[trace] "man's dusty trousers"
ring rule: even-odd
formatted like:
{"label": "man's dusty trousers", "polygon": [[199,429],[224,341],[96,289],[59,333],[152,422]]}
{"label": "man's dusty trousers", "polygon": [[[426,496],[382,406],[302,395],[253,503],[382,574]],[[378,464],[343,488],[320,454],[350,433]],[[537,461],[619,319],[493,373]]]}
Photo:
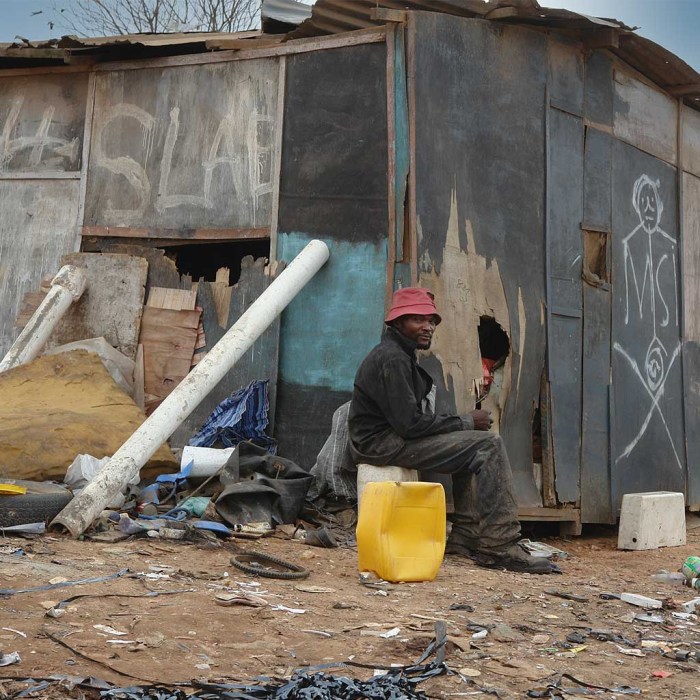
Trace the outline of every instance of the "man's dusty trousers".
{"label": "man's dusty trousers", "polygon": [[449,540],[473,549],[498,549],[520,539],[520,525],[517,518],[517,506],[513,493],[512,472],[502,439],[499,435],[484,431],[458,431],[412,440],[407,440],[404,447],[392,461],[392,465],[419,470],[422,475],[441,474],[451,474],[453,483],[454,513],[448,516],[452,523],[452,533]]}

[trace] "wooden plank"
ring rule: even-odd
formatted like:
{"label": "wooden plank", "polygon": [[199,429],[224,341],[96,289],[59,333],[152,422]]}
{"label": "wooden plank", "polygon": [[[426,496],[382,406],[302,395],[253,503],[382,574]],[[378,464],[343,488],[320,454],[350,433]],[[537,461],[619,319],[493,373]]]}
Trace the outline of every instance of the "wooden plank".
{"label": "wooden plank", "polygon": [[700,83],[689,83],[691,84],[676,85],[667,87],[666,89],[669,94],[675,97],[681,97],[685,96],[690,95],[700,94]]}
{"label": "wooden plank", "polygon": [[60,263],[75,265],[84,269],[87,277],[87,288],[80,300],[71,307],[57,326],[47,345],[52,347],[88,338],[104,337],[108,343],[133,360],[136,355],[147,274],[148,263],[144,258],[112,254],[73,253],[63,257]]}
{"label": "wooden plank", "polygon": [[[274,416],[274,408],[276,396],[278,348],[280,321],[278,316],[273,323],[208,395],[176,431],[171,438],[171,444],[178,447],[184,446],[199,429],[217,405],[233,392],[244,387],[251,381],[269,379],[270,417]],[[250,305],[267,287],[272,280],[265,267],[266,260],[262,258],[255,261],[249,256],[243,259],[239,281],[233,288],[228,319],[225,328],[220,327],[212,292],[212,283],[200,282],[198,290],[198,305],[203,309],[202,318],[208,351],[214,346]]]}
{"label": "wooden plank", "polygon": [[148,295],[147,306],[175,310],[194,310],[196,301],[197,289],[188,290],[184,289],[174,289],[162,287],[151,287]]}
{"label": "wooden plank", "polygon": [[559,37],[550,36],[548,43],[549,65],[549,89],[550,105],[578,116],[582,116],[584,105],[584,71],[583,56],[578,45]]}
{"label": "wooden plank", "polygon": [[614,110],[614,136],[644,151],[675,165],[677,161],[677,103],[658,88],[654,89],[617,69],[614,72],[615,85]]}
{"label": "wooden plank", "polygon": [[390,308],[394,287],[395,266],[396,260],[396,160],[396,106],[395,63],[396,31],[404,32],[404,27],[402,26],[390,28],[387,35],[386,53],[387,117],[387,160],[388,168],[387,177],[388,253],[385,300],[385,312]]}
{"label": "wooden plank", "polygon": [[0,307],[0,356],[4,356],[18,332],[13,326],[24,294],[36,290],[45,275],[54,276],[60,267],[61,256],[74,250],[79,184],[77,180],[50,180],[46,181],[0,181],[0,298],[4,301]]}
{"label": "wooden plank", "polygon": [[134,61],[125,61],[105,62],[94,67],[95,71],[135,70],[179,66],[203,65],[297,54],[385,41],[385,26],[367,28],[335,35],[298,39],[286,42],[282,45],[265,48],[234,51],[226,51]]}
{"label": "wooden plank", "polygon": [[0,170],[0,180],[34,180],[73,179],[77,180],[81,178],[81,171],[67,171],[63,172],[59,171],[35,172],[8,172]]}
{"label": "wooden plank", "polygon": [[602,28],[600,29],[588,30],[581,33],[583,44],[587,49],[614,49],[619,47],[619,30],[612,28]]}
{"label": "wooden plank", "polygon": [[6,77],[0,71],[0,134],[4,134],[0,141],[0,171],[8,173],[67,172],[76,173],[80,168],[88,78],[86,74],[28,78]]}
{"label": "wooden plank", "polygon": [[135,359],[133,382],[134,386],[134,393],[133,397],[135,402],[140,409],[145,412],[145,380],[144,357],[144,350],[143,346],[140,342],[137,347],[137,351]]}
{"label": "wooden plank", "polygon": [[274,168],[272,198],[272,208],[270,222],[270,263],[277,262],[277,243],[281,174],[284,125],[284,99],[286,87],[286,68],[287,60],[284,55],[280,60],[278,86],[278,99],[275,129]]}
{"label": "wooden plank", "polygon": [[536,521],[540,520],[545,521],[565,521],[580,522],[581,517],[580,510],[576,508],[552,508],[542,507],[544,508],[518,507],[518,519],[522,521]]}
{"label": "wooden plank", "polygon": [[179,311],[168,309],[162,309],[146,306],[143,311],[139,343],[143,345],[144,367],[144,384],[146,413],[150,414],[172,391],[189,372],[194,351],[201,312],[194,310]]}
{"label": "wooden plank", "polygon": [[218,322],[221,328],[226,328],[229,316],[230,303],[233,287],[229,285],[230,275],[230,269],[225,267],[217,270],[215,282],[211,284],[212,296],[216,310]]}
{"label": "wooden plank", "polygon": [[186,229],[109,226],[99,226],[89,225],[81,227],[81,236],[123,238],[139,238],[180,240],[188,243],[192,240],[207,241],[232,241],[254,239],[265,239],[270,237],[270,231],[269,227],[261,228],[230,228],[212,229],[204,228]]}
{"label": "wooden plank", "polygon": [[681,105],[681,140],[682,146],[681,153],[682,169],[700,178],[700,113],[685,105]]}
{"label": "wooden plank", "polygon": [[[78,222],[80,227],[84,222],[86,197],[88,177],[89,156],[94,114],[95,90],[96,81],[94,73],[90,73],[85,108],[83,146],[81,160],[81,183],[78,216]],[[80,248],[80,241],[79,239],[76,247]],[[78,230],[77,237],[80,239],[80,234]]]}
{"label": "wooden plank", "polygon": [[407,246],[410,251],[409,260],[411,264],[411,283],[415,285],[418,280],[418,250],[417,217],[416,170],[416,81],[415,63],[416,41],[416,21],[415,16],[412,12],[408,17],[407,38],[407,71],[409,126],[409,155],[408,206],[409,212],[407,230],[409,240]]}
{"label": "wooden plank", "polygon": [[[375,7],[371,9],[370,16],[372,20],[376,20],[396,23],[405,23],[407,20],[407,12],[403,10],[398,10],[379,7]],[[387,34],[387,40],[391,36],[391,32]]]}

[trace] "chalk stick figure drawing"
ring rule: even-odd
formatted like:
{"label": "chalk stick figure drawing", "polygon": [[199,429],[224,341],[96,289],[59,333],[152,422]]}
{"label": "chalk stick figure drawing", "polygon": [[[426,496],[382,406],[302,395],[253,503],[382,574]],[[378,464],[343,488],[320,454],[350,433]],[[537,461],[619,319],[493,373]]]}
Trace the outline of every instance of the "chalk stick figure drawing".
{"label": "chalk stick figure drawing", "polygon": [[[616,341],[613,347],[627,362],[650,399],[649,409],[636,434],[617,458],[616,462],[630,455],[647,430],[653,417],[657,415],[668,437],[678,467],[682,469],[682,464],[660,403],[670,372],[680,353],[677,330],[673,335],[662,331],[668,327],[678,328],[676,261],[676,240],[660,228],[663,205],[659,191],[660,183],[643,174],[634,183],[632,202],[640,223],[623,240],[623,250],[625,281],[625,326],[633,324],[639,328],[642,337],[651,330],[651,338],[647,347],[642,368],[630,352]],[[674,337],[673,347],[662,339],[662,335]],[[672,283],[673,297],[667,292]]]}

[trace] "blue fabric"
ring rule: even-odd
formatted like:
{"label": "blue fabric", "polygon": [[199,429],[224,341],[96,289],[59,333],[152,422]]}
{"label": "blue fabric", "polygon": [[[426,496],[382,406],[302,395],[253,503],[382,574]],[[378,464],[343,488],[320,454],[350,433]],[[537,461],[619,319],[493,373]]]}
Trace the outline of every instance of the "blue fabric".
{"label": "blue fabric", "polygon": [[255,380],[245,388],[234,393],[219,404],[214,410],[197,434],[190,439],[189,446],[210,447],[219,442],[226,447],[233,447],[244,441],[250,441],[266,449],[271,454],[276,454],[277,442],[265,434],[268,423],[269,402],[268,397],[268,380]]}

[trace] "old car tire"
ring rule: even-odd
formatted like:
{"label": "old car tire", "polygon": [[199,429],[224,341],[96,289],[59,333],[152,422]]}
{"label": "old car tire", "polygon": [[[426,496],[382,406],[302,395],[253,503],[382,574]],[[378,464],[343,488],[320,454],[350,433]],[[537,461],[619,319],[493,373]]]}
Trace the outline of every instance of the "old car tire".
{"label": "old car tire", "polygon": [[72,492],[59,485],[28,481],[8,479],[0,479],[0,483],[8,483],[27,488],[27,493],[20,495],[0,495],[0,528],[31,523],[43,522],[47,523],[55,517],[72,499]]}

